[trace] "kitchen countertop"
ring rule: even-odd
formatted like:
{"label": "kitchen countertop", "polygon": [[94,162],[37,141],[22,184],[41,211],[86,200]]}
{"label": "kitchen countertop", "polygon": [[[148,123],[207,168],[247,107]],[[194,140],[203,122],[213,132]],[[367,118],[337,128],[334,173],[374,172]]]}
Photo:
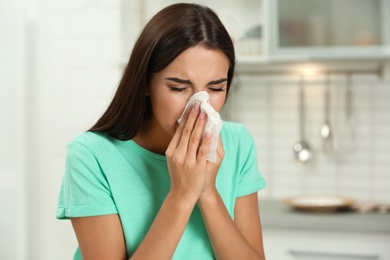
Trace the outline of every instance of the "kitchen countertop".
{"label": "kitchen countertop", "polygon": [[299,211],[286,205],[281,201],[277,200],[259,200],[259,204],[261,215],[261,219],[263,228],[282,228],[299,229],[322,230],[344,231],[351,232],[363,232],[386,233],[390,234],[390,213],[359,213],[353,210],[328,213],[316,213]]}

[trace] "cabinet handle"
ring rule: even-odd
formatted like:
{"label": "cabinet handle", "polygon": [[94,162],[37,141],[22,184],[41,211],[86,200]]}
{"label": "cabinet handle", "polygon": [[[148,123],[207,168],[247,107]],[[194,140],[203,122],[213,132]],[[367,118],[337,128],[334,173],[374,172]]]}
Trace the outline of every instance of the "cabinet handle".
{"label": "cabinet handle", "polygon": [[312,251],[300,250],[296,250],[292,249],[287,252],[290,254],[296,256],[304,256],[309,257],[307,256],[318,257],[325,257],[341,259],[354,259],[373,260],[379,260],[379,255],[375,254],[354,254],[342,253],[324,252]]}

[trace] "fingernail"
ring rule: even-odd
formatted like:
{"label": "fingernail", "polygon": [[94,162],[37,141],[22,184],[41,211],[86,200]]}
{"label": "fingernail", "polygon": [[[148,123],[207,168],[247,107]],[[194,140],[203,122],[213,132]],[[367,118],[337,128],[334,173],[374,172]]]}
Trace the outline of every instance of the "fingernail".
{"label": "fingernail", "polygon": [[196,111],[199,111],[200,105],[200,103],[198,102],[196,102],[193,108],[195,112]]}
{"label": "fingernail", "polygon": [[205,134],[205,138],[208,139],[210,139],[212,135],[211,136],[211,132],[207,131]]}
{"label": "fingernail", "polygon": [[200,118],[201,120],[205,118],[206,113],[203,111],[202,110],[199,116],[199,120]]}

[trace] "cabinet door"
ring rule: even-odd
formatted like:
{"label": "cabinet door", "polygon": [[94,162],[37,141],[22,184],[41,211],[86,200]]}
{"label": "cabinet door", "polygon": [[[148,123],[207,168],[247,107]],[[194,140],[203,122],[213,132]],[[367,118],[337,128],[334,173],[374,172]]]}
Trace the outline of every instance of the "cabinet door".
{"label": "cabinet door", "polygon": [[380,58],[386,56],[386,47],[390,45],[388,26],[387,24],[390,11],[389,4],[390,0],[276,0],[271,2],[271,7],[272,13],[271,18],[272,32],[272,54],[276,57],[317,58]]}
{"label": "cabinet door", "polygon": [[263,238],[265,251],[267,259],[300,260],[339,260],[343,259],[358,260],[390,259],[390,233],[370,233],[348,232],[343,232],[319,230],[307,230],[287,229],[263,228]]}
{"label": "cabinet door", "polygon": [[347,260],[345,259],[352,260],[378,260],[380,259],[378,254],[371,254],[357,253],[359,254],[351,253],[347,253],[329,252],[306,250],[291,250],[288,252],[292,257],[292,259],[297,260]]}

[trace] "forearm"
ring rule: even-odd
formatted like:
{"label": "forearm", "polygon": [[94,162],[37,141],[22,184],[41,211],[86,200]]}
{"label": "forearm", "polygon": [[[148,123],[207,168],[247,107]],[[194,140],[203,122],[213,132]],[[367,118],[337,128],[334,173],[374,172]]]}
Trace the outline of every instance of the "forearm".
{"label": "forearm", "polygon": [[249,243],[241,233],[230,216],[218,192],[216,191],[207,196],[203,196],[197,201],[200,208],[216,258],[219,259],[263,259]]}
{"label": "forearm", "polygon": [[195,202],[188,202],[177,196],[170,194],[168,194],[147,234],[135,252],[130,259],[171,259],[180,240],[191,215]]}

